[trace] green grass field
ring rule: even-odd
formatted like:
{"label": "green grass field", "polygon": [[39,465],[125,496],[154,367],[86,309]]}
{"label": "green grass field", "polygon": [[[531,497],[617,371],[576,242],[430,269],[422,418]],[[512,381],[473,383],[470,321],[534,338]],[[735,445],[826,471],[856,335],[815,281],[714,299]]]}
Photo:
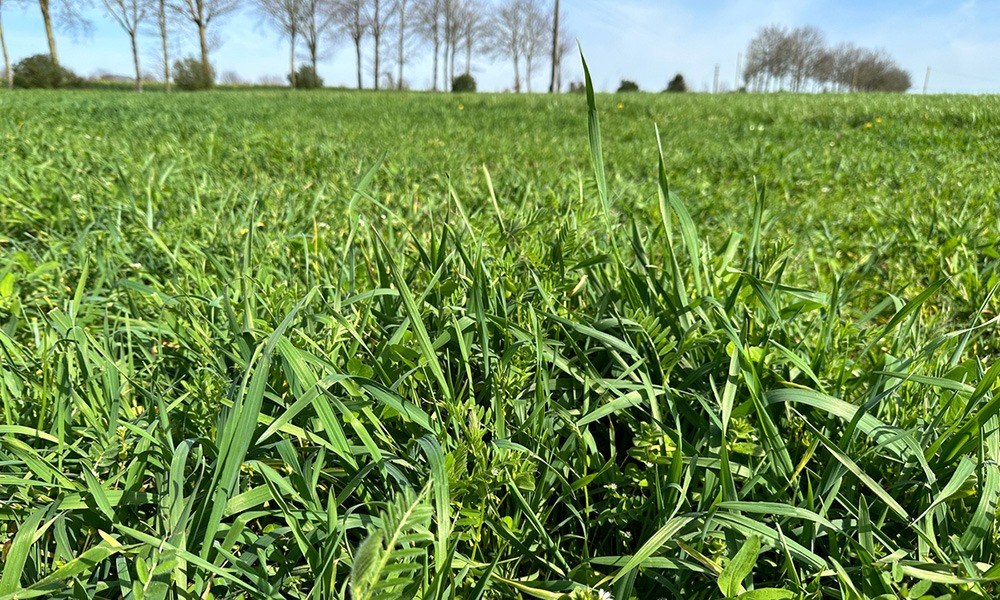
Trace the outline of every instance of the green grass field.
{"label": "green grass field", "polygon": [[1000,400],[997,334],[1000,250],[999,98],[842,95],[597,95],[546,96],[251,92],[160,95],[93,92],[0,93],[0,541],[4,542],[0,598],[560,599],[990,598],[1000,582]]}

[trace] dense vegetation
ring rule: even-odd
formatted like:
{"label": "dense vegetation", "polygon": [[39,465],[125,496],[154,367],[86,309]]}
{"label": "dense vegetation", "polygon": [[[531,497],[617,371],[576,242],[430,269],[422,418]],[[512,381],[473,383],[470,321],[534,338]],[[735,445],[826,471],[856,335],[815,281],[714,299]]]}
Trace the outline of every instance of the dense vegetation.
{"label": "dense vegetation", "polygon": [[113,92],[0,94],[0,535],[6,532],[0,598],[561,598],[803,598],[990,597],[995,591],[1000,483],[996,344],[998,235],[995,140],[1000,132],[1000,102],[993,98],[640,94],[586,96],[249,92],[136,96]]}

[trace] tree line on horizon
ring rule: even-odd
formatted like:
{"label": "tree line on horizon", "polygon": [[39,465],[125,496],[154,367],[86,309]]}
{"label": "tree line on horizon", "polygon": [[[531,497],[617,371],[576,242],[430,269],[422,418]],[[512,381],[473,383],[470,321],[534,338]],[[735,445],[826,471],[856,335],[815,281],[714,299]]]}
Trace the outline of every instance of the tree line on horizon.
{"label": "tree line on horizon", "polygon": [[807,26],[790,29],[778,24],[761,28],[755,37],[750,41],[743,70],[743,76],[747,90],[760,92],[785,90],[795,92],[814,90],[830,91],[905,92],[912,86],[911,77],[885,51],[862,48],[850,43],[844,43],[828,48],[823,33],[817,27]]}
{"label": "tree line on horizon", "polygon": [[[210,58],[212,37],[221,21],[239,11],[250,11],[289,41],[289,82],[292,87],[317,87],[323,84],[317,75],[317,64],[326,54],[329,46],[346,38],[353,46],[356,62],[358,90],[365,87],[364,55],[370,51],[371,88],[406,89],[405,67],[417,47],[429,49],[433,57],[432,90],[449,89],[459,76],[474,83],[471,75],[473,54],[481,52],[495,58],[509,60],[514,69],[514,92],[530,91],[534,73],[547,57],[550,66],[549,93],[562,88],[560,62],[573,46],[561,24],[560,0],[98,0],[11,0],[0,0],[0,40],[8,89],[14,86],[14,73],[3,32],[3,8],[15,5],[24,8],[37,3],[44,23],[51,65],[58,73],[61,69],[54,29],[84,30],[91,26],[85,11],[97,5],[124,30],[129,40],[135,74],[135,90],[142,92],[143,79],[138,40],[145,34],[157,35],[162,56],[162,76],[167,94],[171,89],[171,81],[194,81],[192,87],[205,88],[213,86],[215,77]],[[199,55],[171,62],[169,39],[180,24],[197,34]],[[308,55],[308,62],[297,67],[296,55],[303,48]]]}

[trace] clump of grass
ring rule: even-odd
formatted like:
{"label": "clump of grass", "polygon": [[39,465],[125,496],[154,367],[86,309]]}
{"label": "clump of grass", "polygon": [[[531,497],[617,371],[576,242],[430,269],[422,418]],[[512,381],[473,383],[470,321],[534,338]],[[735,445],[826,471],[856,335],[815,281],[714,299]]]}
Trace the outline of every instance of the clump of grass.
{"label": "clump of grass", "polygon": [[[52,597],[453,598],[770,598],[989,597],[994,593],[1000,441],[994,341],[996,257],[973,253],[972,234],[992,231],[932,211],[878,212],[863,244],[806,222],[834,251],[822,262],[775,234],[796,181],[789,170],[723,197],[744,216],[738,229],[720,226],[678,192],[700,186],[672,173],[671,153],[649,133],[649,173],[623,163],[602,130],[602,97],[587,93],[590,171],[540,190],[527,173],[491,168],[422,189],[391,158],[313,182],[317,165],[342,149],[273,143],[266,151],[291,165],[282,173],[263,155],[240,156],[219,139],[252,140],[256,134],[235,117],[213,137],[160,138],[161,149],[176,148],[174,163],[119,164],[75,138],[58,154],[54,137],[40,135],[56,160],[79,169],[54,173],[29,144],[7,167],[0,252],[0,403],[0,518],[8,524],[0,598]],[[129,99],[129,109],[155,131],[152,101],[187,115],[186,99]],[[821,127],[835,127],[883,100],[860,96],[856,107],[831,111]],[[736,127],[774,111],[744,107],[718,116]],[[45,116],[53,121],[82,107],[111,111],[110,106],[67,99]],[[925,230],[961,241],[933,249]],[[104,139],[110,158],[125,152],[123,139]],[[855,164],[858,190],[875,182]],[[229,183],[238,177],[254,179],[253,192]],[[616,179],[617,166],[648,178]],[[827,138],[802,153],[827,151]],[[888,290],[871,285],[883,271]]]}

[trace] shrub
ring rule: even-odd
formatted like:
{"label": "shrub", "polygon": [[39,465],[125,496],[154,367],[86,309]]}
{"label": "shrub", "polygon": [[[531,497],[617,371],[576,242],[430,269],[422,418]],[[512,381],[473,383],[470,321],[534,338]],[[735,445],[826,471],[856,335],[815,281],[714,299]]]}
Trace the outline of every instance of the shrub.
{"label": "shrub", "polygon": [[474,77],[470,73],[465,73],[454,78],[452,82],[452,92],[476,92],[477,88],[477,83]]}
{"label": "shrub", "polygon": [[622,80],[618,89],[617,92],[636,92],[641,91],[637,83],[633,81],[629,80]]}
{"label": "shrub", "polygon": [[680,93],[687,92],[688,90],[686,83],[682,74],[678,74],[672,79],[671,79],[665,91],[673,93]]}
{"label": "shrub", "polygon": [[215,77],[215,72],[211,65],[203,65],[201,61],[193,57],[188,57],[174,62],[173,71],[173,79],[176,86],[181,89],[191,91],[211,89],[214,85]]}
{"label": "shrub", "polygon": [[[323,87],[323,80],[311,65],[302,65],[296,72],[294,87],[297,89],[317,89]],[[292,78],[289,75],[289,80]]]}
{"label": "shrub", "polygon": [[25,88],[45,88],[52,89],[68,87],[80,87],[84,81],[71,71],[56,64],[48,54],[38,54],[22,60],[13,67],[14,87]]}

